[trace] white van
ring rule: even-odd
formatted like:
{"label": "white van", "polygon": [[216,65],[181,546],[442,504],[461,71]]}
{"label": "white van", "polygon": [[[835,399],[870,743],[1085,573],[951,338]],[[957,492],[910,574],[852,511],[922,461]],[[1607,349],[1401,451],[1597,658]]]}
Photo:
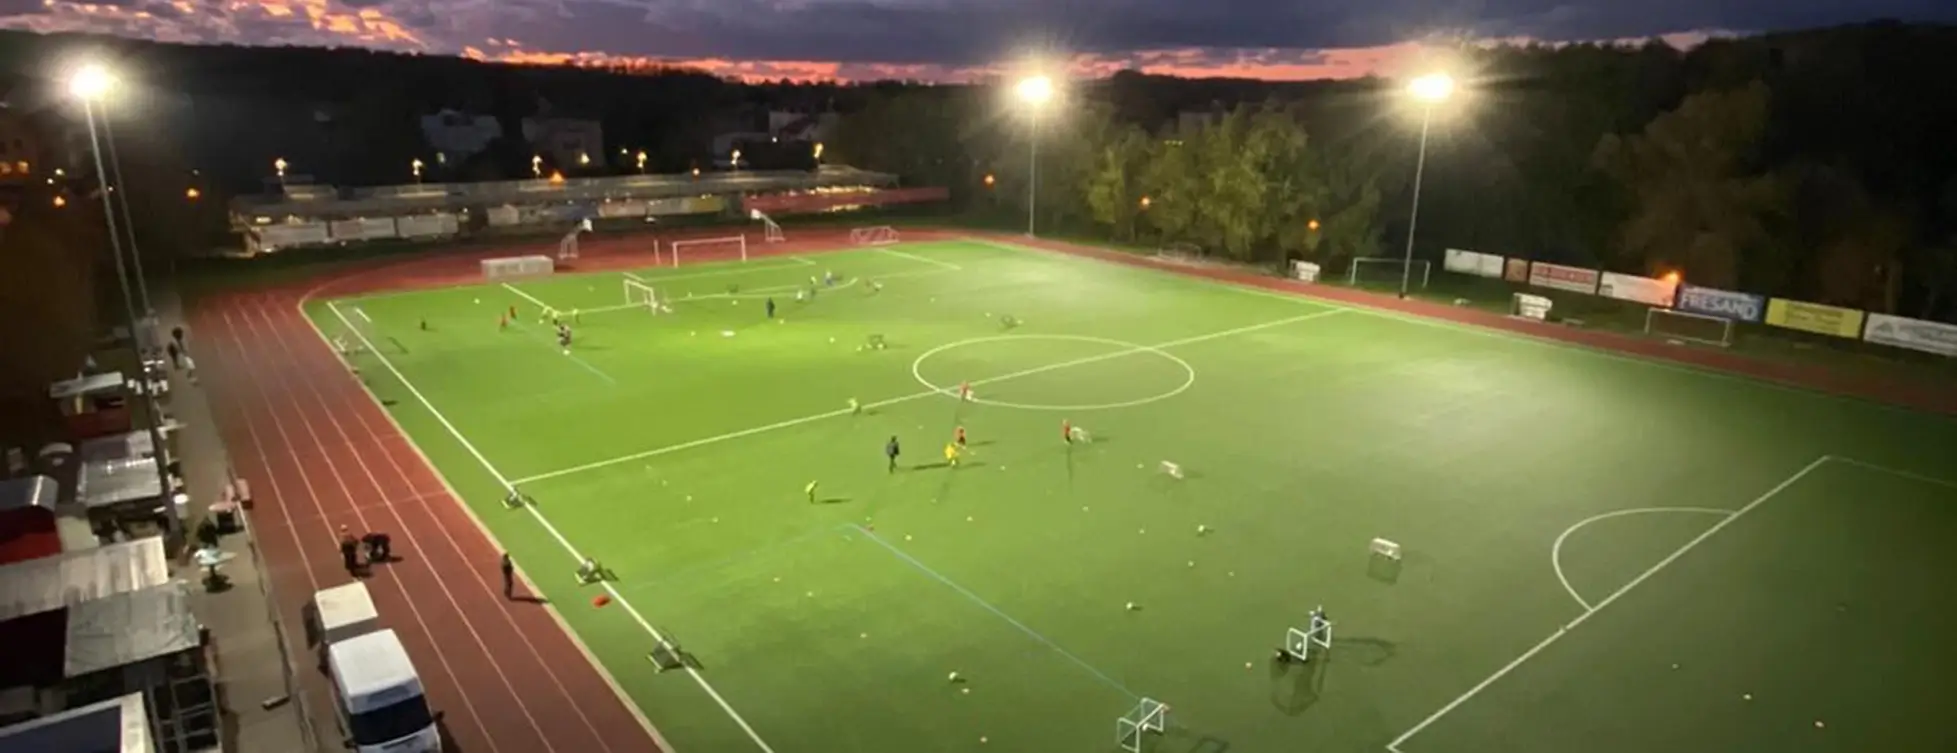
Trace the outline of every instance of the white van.
{"label": "white van", "polygon": [[436,715],[431,713],[419,678],[395,632],[386,629],[336,642],[329,647],[329,663],[338,693],[337,700],[348,731],[348,746],[359,753],[433,753],[442,750]]}
{"label": "white van", "polygon": [[316,592],[313,602],[313,628],[321,646],[321,664],[334,682],[336,709],[347,735],[346,745],[359,753],[419,753],[440,751],[439,714],[431,713],[417,674],[394,631],[381,628],[371,596],[363,583],[356,582]]}

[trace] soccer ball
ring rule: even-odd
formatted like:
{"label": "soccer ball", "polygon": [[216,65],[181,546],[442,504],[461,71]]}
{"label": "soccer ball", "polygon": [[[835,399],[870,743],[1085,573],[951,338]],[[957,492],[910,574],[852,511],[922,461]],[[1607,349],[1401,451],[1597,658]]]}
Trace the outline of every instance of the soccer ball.
{"label": "soccer ball", "polygon": [[480,304],[480,299],[478,298],[472,301],[476,304]]}
{"label": "soccer ball", "polygon": [[959,673],[954,671],[954,672],[949,673],[948,680],[950,682],[957,683],[960,679]]}

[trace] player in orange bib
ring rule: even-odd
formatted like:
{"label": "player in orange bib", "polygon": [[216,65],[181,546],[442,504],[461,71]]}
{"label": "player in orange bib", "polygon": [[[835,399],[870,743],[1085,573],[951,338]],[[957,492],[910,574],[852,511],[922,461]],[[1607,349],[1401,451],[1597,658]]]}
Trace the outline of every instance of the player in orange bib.
{"label": "player in orange bib", "polygon": [[965,428],[962,426],[955,427],[954,441],[961,450],[967,446],[967,437]]}

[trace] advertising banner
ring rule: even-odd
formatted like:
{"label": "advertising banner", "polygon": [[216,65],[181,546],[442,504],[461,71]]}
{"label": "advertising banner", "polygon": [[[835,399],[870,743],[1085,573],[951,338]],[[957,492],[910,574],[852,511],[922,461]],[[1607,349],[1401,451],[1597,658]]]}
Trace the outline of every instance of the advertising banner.
{"label": "advertising banner", "polygon": [[681,203],[681,214],[710,214],[722,212],[726,206],[726,200],[720,196],[702,196],[683,199]]}
{"label": "advertising banner", "polygon": [[1445,249],[1444,270],[1490,278],[1502,278],[1504,273],[1504,258],[1495,255],[1456,249]]}
{"label": "advertising banner", "polygon": [[1599,289],[1599,294],[1605,297],[1635,302],[1658,307],[1668,307],[1672,306],[1676,290],[1676,284],[1662,280],[1638,276],[1603,272]]}
{"label": "advertising banner", "polygon": [[1683,284],[1676,297],[1675,308],[1680,311],[1746,322],[1758,323],[1763,320],[1766,308],[1766,298],[1760,295]]}
{"label": "advertising banner", "polygon": [[1528,282],[1531,286],[1555,289],[1588,294],[1596,294],[1600,276],[1597,270],[1538,262],[1530,264]]}
{"label": "advertising banner", "polygon": [[1867,317],[1867,326],[1863,339],[1871,342],[1957,358],[1957,325],[1871,313]]}
{"label": "advertising banner", "polygon": [[598,215],[602,218],[619,218],[640,217],[646,215],[646,204],[639,201],[609,201],[598,205]]}
{"label": "advertising banner", "polygon": [[1292,261],[1294,279],[1306,282],[1317,282],[1321,271],[1320,265],[1300,260]]}
{"label": "advertising banner", "polygon": [[489,225],[501,227],[521,224],[521,213],[515,206],[504,205],[487,208],[486,217]]}
{"label": "advertising banner", "polygon": [[1520,283],[1527,282],[1529,277],[1530,262],[1528,260],[1511,258],[1506,261],[1506,267],[1502,278],[1509,282]]}
{"label": "advertising banner", "polygon": [[949,191],[945,188],[922,187],[879,190],[851,191],[829,191],[745,196],[742,200],[744,208],[775,215],[822,212],[845,208],[945,201],[949,199]]}
{"label": "advertising banner", "polygon": [[335,220],[330,223],[331,240],[343,242],[395,237],[396,231],[393,218],[354,218],[356,219]]}
{"label": "advertising banner", "polygon": [[455,234],[459,232],[459,223],[455,215],[445,214],[414,215],[395,218],[399,235],[406,238],[421,238]]}
{"label": "advertising banner", "polygon": [[1764,322],[1770,325],[1831,336],[1858,339],[1862,337],[1862,327],[1865,315],[1862,311],[1778,298],[1769,299]]}
{"label": "advertising banner", "polygon": [[328,226],[324,223],[303,223],[260,226],[255,231],[262,249],[268,251],[284,248],[324,245],[330,241]]}

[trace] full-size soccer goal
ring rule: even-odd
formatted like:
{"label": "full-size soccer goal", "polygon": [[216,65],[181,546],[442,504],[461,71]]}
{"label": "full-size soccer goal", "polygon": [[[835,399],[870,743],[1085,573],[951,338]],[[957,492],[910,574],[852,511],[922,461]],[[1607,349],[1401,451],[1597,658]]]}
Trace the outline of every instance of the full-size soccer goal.
{"label": "full-size soccer goal", "polygon": [[1731,347],[1734,331],[1733,320],[1720,317],[1655,307],[1648,309],[1645,324],[1645,334],[1676,341],[1692,342],[1723,347]]}
{"label": "full-size soccer goal", "polygon": [[1396,285],[1403,279],[1407,280],[1410,290],[1425,290],[1429,285],[1431,266],[1426,260],[1413,260],[1409,262],[1403,259],[1387,257],[1357,257],[1351,260],[1348,269],[1348,284],[1355,286],[1363,284],[1376,285],[1388,283]]}
{"label": "full-size soccer goal", "polygon": [[849,236],[852,245],[889,245],[899,243],[900,239],[898,231],[890,226],[854,227]]}
{"label": "full-size soccer goal", "polygon": [[662,301],[656,290],[652,286],[634,279],[625,279],[623,283],[624,287],[625,303],[634,306],[644,306],[649,313],[657,314],[662,312]]}
{"label": "full-size soccer goal", "polygon": [[1153,699],[1143,698],[1135,708],[1117,719],[1117,743],[1123,750],[1138,753],[1142,750],[1144,737],[1148,733],[1160,734],[1165,731],[1169,706]]}
{"label": "full-size soccer goal", "polygon": [[683,258],[696,255],[737,257],[740,262],[748,261],[748,248],[745,234],[725,237],[679,240],[670,241],[667,245],[667,252],[670,257],[672,266],[676,267],[681,264]]}

